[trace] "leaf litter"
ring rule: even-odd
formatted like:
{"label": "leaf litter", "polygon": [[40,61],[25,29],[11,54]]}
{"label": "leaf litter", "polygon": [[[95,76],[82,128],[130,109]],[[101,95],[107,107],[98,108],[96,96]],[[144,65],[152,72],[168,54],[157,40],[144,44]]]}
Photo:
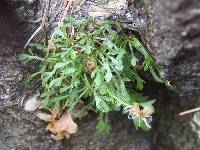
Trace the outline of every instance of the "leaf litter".
{"label": "leaf litter", "polygon": [[61,113],[55,110],[54,110],[50,112],[53,114],[41,113],[39,113],[37,114],[38,118],[44,121],[45,121],[49,122],[46,129],[52,132],[51,137],[52,139],[57,140],[61,140],[65,138],[69,139],[71,134],[75,134],[77,131],[77,124],[73,121],[71,113],[67,112],[61,115]]}

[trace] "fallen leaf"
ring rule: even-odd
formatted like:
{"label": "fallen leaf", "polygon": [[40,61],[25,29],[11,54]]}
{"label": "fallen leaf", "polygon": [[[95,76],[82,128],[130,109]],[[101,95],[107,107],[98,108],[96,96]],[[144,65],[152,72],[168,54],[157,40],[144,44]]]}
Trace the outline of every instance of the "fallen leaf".
{"label": "fallen leaf", "polygon": [[70,138],[70,134],[68,132],[64,131],[63,132],[59,132],[59,133],[55,135],[53,134],[51,134],[51,138],[55,140],[61,140],[65,138],[69,139]]}
{"label": "fallen leaf", "polygon": [[65,134],[63,133],[61,133],[56,135],[52,134],[51,133],[51,138],[58,141],[59,140],[61,140],[65,138]]}
{"label": "fallen leaf", "polygon": [[50,122],[47,126],[47,128],[46,129],[50,131],[55,134],[56,134],[56,130],[54,128],[53,122]]}
{"label": "fallen leaf", "polygon": [[53,117],[52,115],[44,113],[38,113],[37,116],[39,119],[46,121],[51,121]]}
{"label": "fallen leaf", "polygon": [[66,132],[65,131],[65,136],[68,140],[70,137],[70,133]]}
{"label": "fallen leaf", "polygon": [[[70,135],[76,133],[77,131],[77,125],[72,119],[72,117],[70,113],[64,113],[60,118],[60,114],[57,113],[57,111],[53,111],[52,109],[52,115],[41,113],[39,115],[43,120],[47,120],[50,121],[46,129],[52,132],[54,134],[51,134],[51,138],[55,140],[60,140],[64,138],[70,138]],[[57,119],[58,118],[60,119]]]}
{"label": "fallen leaf", "polygon": [[54,128],[56,132],[60,132],[65,131],[70,132],[68,133],[73,134],[77,132],[77,124],[73,121],[70,113],[64,113],[59,120],[57,120],[54,124]]}

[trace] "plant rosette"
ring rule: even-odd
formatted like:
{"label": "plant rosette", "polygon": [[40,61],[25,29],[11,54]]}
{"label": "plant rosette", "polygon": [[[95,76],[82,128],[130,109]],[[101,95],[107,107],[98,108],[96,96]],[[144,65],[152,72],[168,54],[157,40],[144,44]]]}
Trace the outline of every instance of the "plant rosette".
{"label": "plant rosette", "polygon": [[[153,104],[156,100],[151,100],[141,94],[145,82],[138,72],[137,68],[143,68],[144,72],[152,75],[152,77],[158,82],[162,83],[167,82],[161,78],[158,66],[153,58],[134,35],[129,35],[125,34],[122,25],[118,22],[102,21],[101,23],[91,19],[85,19],[77,20],[72,17],[67,17],[61,27],[56,27],[54,31],[55,36],[51,42],[51,50],[48,45],[40,44],[31,44],[29,47],[29,52],[20,55],[20,58],[24,63],[37,62],[38,66],[36,73],[30,75],[27,81],[29,81],[35,77],[40,78],[42,86],[41,95],[43,107],[63,113],[63,115],[69,114],[76,119],[86,115],[88,110],[91,110],[99,113],[98,122],[96,128],[98,133],[107,133],[111,129],[107,114],[112,111],[121,110],[128,115],[128,119],[132,119],[136,128],[141,128],[148,131],[151,127],[152,115],[154,111]],[[61,137],[67,136],[69,132],[65,132],[65,134],[61,134]],[[65,120],[70,120],[69,117]]]}

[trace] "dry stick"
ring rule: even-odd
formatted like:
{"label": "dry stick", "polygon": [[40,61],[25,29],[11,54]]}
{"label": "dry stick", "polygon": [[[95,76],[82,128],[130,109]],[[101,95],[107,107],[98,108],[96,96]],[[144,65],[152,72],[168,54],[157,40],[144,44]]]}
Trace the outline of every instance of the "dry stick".
{"label": "dry stick", "polygon": [[40,25],[31,36],[28,40],[24,47],[24,49],[27,47],[30,42],[41,29],[42,29],[42,25]]}
{"label": "dry stick", "polygon": [[180,116],[184,115],[195,112],[200,111],[200,107],[192,109],[179,113]]}

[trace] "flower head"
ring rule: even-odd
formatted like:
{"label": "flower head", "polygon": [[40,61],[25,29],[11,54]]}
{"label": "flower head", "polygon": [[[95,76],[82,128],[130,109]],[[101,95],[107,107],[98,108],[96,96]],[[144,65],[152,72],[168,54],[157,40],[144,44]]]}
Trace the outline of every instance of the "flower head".
{"label": "flower head", "polygon": [[154,112],[152,108],[148,107],[144,107],[142,110],[137,103],[133,103],[135,104],[125,107],[123,113],[128,113],[128,119],[132,119],[137,118],[139,119],[139,125],[140,125],[141,120],[145,123],[148,128],[151,128],[150,124],[152,120],[152,116],[153,112]]}

